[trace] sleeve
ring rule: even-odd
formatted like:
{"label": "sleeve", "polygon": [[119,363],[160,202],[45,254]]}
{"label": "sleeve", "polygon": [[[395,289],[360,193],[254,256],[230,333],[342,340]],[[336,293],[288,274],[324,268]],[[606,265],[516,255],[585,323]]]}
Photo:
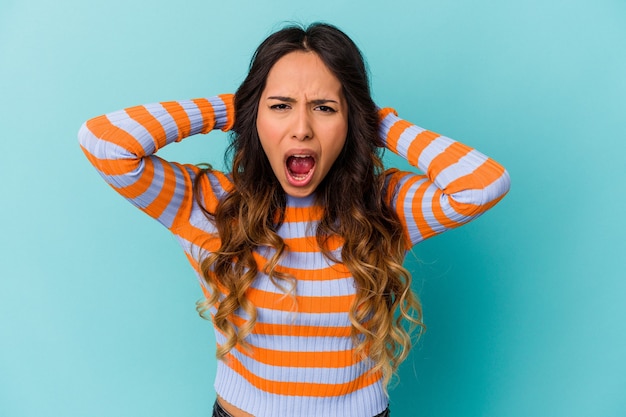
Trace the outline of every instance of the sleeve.
{"label": "sleeve", "polygon": [[88,159],[109,185],[133,204],[170,229],[175,227],[179,219],[189,212],[193,201],[193,181],[199,169],[192,165],[183,165],[166,161],[154,155],[161,147],[199,133],[205,134],[214,129],[230,130],[234,121],[233,95],[221,95],[208,98],[157,103],[132,107],[90,119],[81,126],[78,134],[80,146]]}
{"label": "sleeve", "polygon": [[510,177],[504,167],[476,150],[452,139],[424,129],[399,118],[393,109],[387,108],[379,110],[380,119],[379,134],[388,149],[402,157],[425,174],[420,174],[390,170],[387,176],[387,197],[391,207],[395,209],[404,227],[409,247],[437,234],[466,223],[476,218],[499,202],[510,189]]}

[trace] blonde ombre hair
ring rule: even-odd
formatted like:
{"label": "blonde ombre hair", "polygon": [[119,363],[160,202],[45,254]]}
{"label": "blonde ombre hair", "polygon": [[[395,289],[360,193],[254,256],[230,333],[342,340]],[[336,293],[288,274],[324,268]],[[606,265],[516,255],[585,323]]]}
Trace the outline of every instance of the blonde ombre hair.
{"label": "blonde ombre hair", "polygon": [[[315,193],[316,202],[324,211],[316,231],[316,238],[325,256],[346,266],[355,280],[356,297],[349,314],[352,325],[352,335],[357,354],[374,361],[373,371],[382,371],[385,388],[401,362],[406,358],[412,345],[412,334],[423,329],[421,306],[411,287],[411,275],[403,266],[408,244],[397,216],[389,205],[390,198],[386,183],[389,173],[384,171],[381,154],[384,144],[378,136],[378,111],[371,98],[367,73],[362,55],[350,38],[338,29],[330,25],[317,23],[305,28],[290,26],[271,35],[258,47],[253,57],[248,75],[235,94],[235,122],[228,154],[231,158],[234,188],[218,205],[214,213],[204,209],[205,213],[216,225],[219,235],[219,248],[199,262],[204,279],[212,290],[209,298],[198,303],[198,311],[204,315],[211,306],[218,306],[212,319],[215,325],[226,337],[226,342],[217,348],[217,357],[222,360],[236,344],[246,345],[245,339],[252,331],[256,322],[256,308],[245,296],[260,270],[266,272],[274,283],[289,293],[295,286],[295,277],[277,272],[276,267],[287,248],[283,240],[276,232],[284,220],[286,197],[261,147],[256,128],[256,118],[260,96],[271,68],[282,56],[295,51],[315,52],[342,84],[348,107],[348,131],[344,148]],[[254,249],[262,245],[276,250],[266,265],[257,265],[253,255]],[[343,239],[341,259],[334,259],[326,243],[335,236]],[[247,314],[248,320],[238,326],[233,321],[234,314],[239,307]],[[201,206],[198,178],[195,184],[197,201]]]}

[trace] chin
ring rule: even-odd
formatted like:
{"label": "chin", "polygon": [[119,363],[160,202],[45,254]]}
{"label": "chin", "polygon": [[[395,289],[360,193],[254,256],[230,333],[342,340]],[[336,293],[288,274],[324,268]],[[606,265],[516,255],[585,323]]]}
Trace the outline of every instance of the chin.
{"label": "chin", "polygon": [[305,190],[294,190],[296,191],[285,190],[285,193],[291,197],[302,198],[310,196],[315,191]]}
{"label": "chin", "polygon": [[307,197],[314,193],[314,192],[316,188],[314,187],[295,187],[291,185],[285,186],[283,185],[283,189],[286,194],[292,197],[300,198]]}

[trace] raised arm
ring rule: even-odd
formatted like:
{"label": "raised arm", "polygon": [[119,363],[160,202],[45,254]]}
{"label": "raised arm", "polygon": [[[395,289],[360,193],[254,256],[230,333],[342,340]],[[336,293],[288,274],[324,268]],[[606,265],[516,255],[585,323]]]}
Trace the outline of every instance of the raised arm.
{"label": "raised arm", "polygon": [[184,165],[168,162],[154,155],[159,149],[168,144],[199,133],[205,133],[218,128],[224,131],[231,129],[234,119],[233,95],[221,95],[204,99],[157,103],[129,108],[93,118],[82,125],[78,135],[81,147],[87,157],[109,185],[135,205],[166,226],[172,228],[183,209],[192,202],[193,178],[198,169],[191,165]]}
{"label": "raised arm", "polygon": [[492,207],[503,198],[510,188],[510,179],[506,170],[498,163],[472,148],[446,137],[424,129],[399,118],[393,109],[380,109],[381,123],[379,133],[385,142],[387,148],[402,157],[426,175],[396,171],[390,171],[388,178],[388,196],[392,205],[396,210],[405,228],[410,245],[414,245],[425,239],[471,221]]}

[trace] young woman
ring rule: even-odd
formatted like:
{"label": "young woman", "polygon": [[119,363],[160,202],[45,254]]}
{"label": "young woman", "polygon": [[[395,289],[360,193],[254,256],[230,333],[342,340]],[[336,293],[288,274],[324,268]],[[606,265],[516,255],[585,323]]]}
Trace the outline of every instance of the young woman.
{"label": "young woman", "polygon": [[[421,307],[410,288],[411,276],[402,265],[407,250],[420,241],[472,220],[497,203],[509,189],[509,177],[503,167],[474,149],[400,119],[392,109],[378,109],[371,98],[365,66],[359,50],[345,34],[331,25],[315,24],[307,28],[289,27],[270,35],[255,52],[248,75],[235,94],[133,107],[91,119],[83,125],[78,136],[85,154],[109,184],[132,203],[167,227],[178,239],[200,279],[205,296],[198,309],[211,317],[216,331],[218,364],[214,416],[322,416],[367,417],[388,415],[387,383],[401,361],[405,359],[411,346],[411,327],[421,329]],[[230,173],[164,161],[154,154],[165,145],[214,128],[232,132]],[[384,169],[379,155],[384,147],[402,156],[425,174]]]}

